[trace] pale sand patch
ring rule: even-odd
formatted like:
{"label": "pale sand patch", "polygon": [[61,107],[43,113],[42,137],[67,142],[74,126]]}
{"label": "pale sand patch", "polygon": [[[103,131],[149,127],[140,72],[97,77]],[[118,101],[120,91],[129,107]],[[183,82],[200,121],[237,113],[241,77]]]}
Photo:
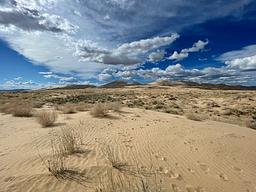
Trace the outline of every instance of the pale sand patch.
{"label": "pale sand patch", "polygon": [[[189,120],[184,117],[144,110],[124,108],[121,113],[111,113],[108,118],[92,118],[88,111],[70,115],[60,115],[56,126],[51,128],[41,128],[34,118],[16,118],[9,115],[0,115],[0,191],[17,191],[26,192],[31,191],[48,192],[57,191],[94,191],[99,184],[99,178],[107,175],[112,168],[107,158],[102,151],[105,145],[111,146],[115,154],[123,163],[127,163],[123,174],[131,174],[131,170],[136,164],[145,171],[152,165],[162,178],[164,191],[185,191],[228,192],[256,191],[256,166],[255,162],[256,156],[256,131],[245,127],[207,120],[200,122]],[[74,171],[69,179],[59,180],[50,175],[38,155],[38,150],[45,159],[50,150],[50,136],[61,129],[66,123],[73,125],[77,124],[83,122],[79,128],[83,139],[81,143],[81,153],[74,154],[67,157],[67,164]]]}

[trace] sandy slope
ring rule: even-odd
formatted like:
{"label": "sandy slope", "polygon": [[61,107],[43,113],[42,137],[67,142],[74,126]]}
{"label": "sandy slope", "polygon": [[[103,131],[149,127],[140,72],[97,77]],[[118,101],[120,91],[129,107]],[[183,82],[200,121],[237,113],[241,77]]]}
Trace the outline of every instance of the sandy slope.
{"label": "sandy slope", "polygon": [[[40,127],[33,118],[15,118],[8,115],[0,115],[0,191],[20,191],[24,192],[35,191],[95,191],[101,178],[107,175],[112,168],[102,150],[107,145],[111,146],[122,162],[126,162],[132,169],[137,163],[141,169],[146,169],[153,165],[153,169],[157,171],[162,179],[163,191],[206,192],[248,192],[256,191],[256,131],[251,129],[234,125],[211,121],[198,122],[189,120],[184,117],[149,111],[125,108],[121,114],[113,113],[111,118],[99,119],[93,118],[86,112],[70,115],[61,115],[58,121],[58,126],[46,129]],[[69,179],[57,179],[50,175],[38,156],[39,152],[45,159],[50,150],[50,136],[59,130],[64,124],[75,125],[80,121],[81,125],[79,131],[83,136],[82,153],[72,155],[67,157],[68,167],[76,171]]]}

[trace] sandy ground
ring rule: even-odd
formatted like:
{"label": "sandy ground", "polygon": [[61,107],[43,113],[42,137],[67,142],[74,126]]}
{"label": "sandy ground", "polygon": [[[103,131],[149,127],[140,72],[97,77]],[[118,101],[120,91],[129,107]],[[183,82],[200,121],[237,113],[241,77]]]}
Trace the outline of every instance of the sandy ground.
{"label": "sandy ground", "polygon": [[[99,119],[91,117],[89,113],[85,112],[69,115],[60,115],[56,126],[51,128],[41,128],[34,118],[16,118],[9,115],[0,115],[0,191],[42,192],[65,191],[94,191],[100,182],[108,182],[102,178],[106,177],[113,168],[104,154],[104,147],[107,145],[111,146],[122,162],[127,163],[127,168],[123,171],[114,171],[124,177],[130,174],[134,166],[147,170],[154,170],[161,179],[162,191],[187,192],[256,192],[256,131],[245,127],[207,120],[200,122],[189,120],[182,116],[144,110],[124,108],[121,114],[114,113],[108,118]],[[83,138],[81,146],[81,153],[71,155],[65,158],[69,168],[74,170],[72,177],[61,179],[57,179],[50,174],[40,159],[38,153],[46,159],[51,147],[50,142],[50,137],[64,126],[76,126],[80,122],[79,131]]]}

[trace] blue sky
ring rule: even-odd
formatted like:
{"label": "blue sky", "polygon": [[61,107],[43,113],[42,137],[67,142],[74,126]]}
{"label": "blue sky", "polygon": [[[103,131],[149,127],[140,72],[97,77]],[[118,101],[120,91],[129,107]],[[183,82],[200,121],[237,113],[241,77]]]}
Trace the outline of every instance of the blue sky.
{"label": "blue sky", "polygon": [[252,0],[211,1],[207,0],[202,1],[158,0],[90,0],[84,1],[76,0],[0,0],[0,89],[33,88],[31,89],[53,86],[60,86],[70,84],[100,84],[119,79],[129,81],[149,82],[164,79],[193,81],[201,83],[221,83],[237,85],[256,85],[256,2]]}

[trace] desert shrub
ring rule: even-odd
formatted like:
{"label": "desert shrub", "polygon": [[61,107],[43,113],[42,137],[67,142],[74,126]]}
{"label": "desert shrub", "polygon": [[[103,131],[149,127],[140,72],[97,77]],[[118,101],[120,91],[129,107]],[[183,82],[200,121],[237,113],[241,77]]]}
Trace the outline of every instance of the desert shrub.
{"label": "desert shrub", "polygon": [[57,119],[58,115],[56,111],[49,111],[43,110],[45,111],[38,112],[37,115],[37,120],[39,124],[43,127],[49,127],[53,125]]}
{"label": "desert shrub", "polygon": [[42,108],[42,107],[45,103],[44,102],[36,101],[34,102],[33,103],[33,108]]}
{"label": "desert shrub", "polygon": [[180,113],[176,110],[178,109],[169,108],[167,108],[163,111],[166,113],[179,115],[178,114]]}
{"label": "desert shrub", "polygon": [[76,105],[71,103],[66,103],[68,104],[65,104],[57,108],[60,110],[65,114],[69,114],[76,113]]}
{"label": "desert shrub", "polygon": [[196,121],[202,121],[206,119],[207,118],[202,115],[191,112],[188,113],[185,114],[185,115],[188,119]]}
{"label": "desert shrub", "polygon": [[250,118],[246,120],[246,126],[253,129],[256,129],[256,119],[252,118]]}
{"label": "desert shrub", "polygon": [[86,103],[78,103],[76,106],[76,110],[79,111],[86,111],[90,110],[91,107],[92,106]]}
{"label": "desert shrub", "polygon": [[10,110],[13,116],[18,117],[31,117],[33,115],[32,112],[32,106],[29,104],[18,104],[14,105],[11,109],[10,107]]}
{"label": "desert shrub", "polygon": [[108,104],[108,107],[109,109],[114,111],[115,112],[120,112],[122,107],[122,103],[120,102],[112,102]]}
{"label": "desert shrub", "polygon": [[13,105],[12,105],[9,103],[3,103],[0,107],[0,112],[6,114],[11,114],[12,113]]}
{"label": "desert shrub", "polygon": [[101,103],[97,103],[97,105],[96,103],[92,109],[91,108],[90,114],[94,117],[103,117],[107,116],[108,112],[108,106],[107,108],[106,104]]}

